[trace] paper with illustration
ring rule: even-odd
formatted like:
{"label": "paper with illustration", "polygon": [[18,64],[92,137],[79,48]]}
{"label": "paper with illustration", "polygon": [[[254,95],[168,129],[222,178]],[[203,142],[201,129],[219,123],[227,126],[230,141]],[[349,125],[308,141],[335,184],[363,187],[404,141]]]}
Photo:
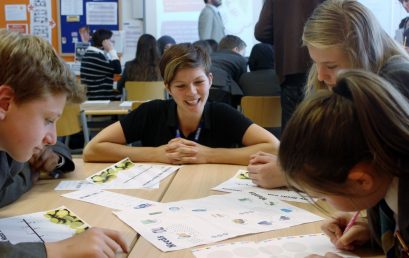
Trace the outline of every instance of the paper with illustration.
{"label": "paper with illustration", "polygon": [[[80,190],[84,190],[101,189],[105,189],[103,185],[98,185],[85,180],[64,180],[59,182],[59,184],[53,189],[57,191]],[[160,187],[160,183],[158,183],[145,188],[143,189],[157,189]]]}
{"label": "paper with illustration", "polygon": [[98,189],[95,190],[82,190],[69,193],[61,195],[64,197],[82,201],[118,210],[137,209],[142,209],[159,203],[126,195]]}
{"label": "paper with illustration", "polygon": [[358,258],[360,257],[348,252],[339,250],[331,243],[328,237],[323,234],[313,234],[309,235],[302,235],[277,238],[270,239],[258,242],[241,242],[225,243],[212,246],[208,246],[192,250],[193,255],[197,258],[228,258],[241,257],[264,258],[279,258],[306,257],[311,254],[315,254],[324,256],[326,252],[331,252],[345,258]]}
{"label": "paper with illustration", "polygon": [[261,188],[252,182],[248,175],[248,171],[244,170],[239,170],[233,177],[211,189],[224,192],[232,192],[251,191],[262,192],[271,196],[274,196],[281,200],[288,201],[293,201],[297,202],[308,203],[316,201],[316,199],[312,198],[301,192],[297,192],[290,190],[286,188],[266,189]]}
{"label": "paper with illustration", "polygon": [[8,241],[13,244],[24,242],[51,242],[63,240],[88,229],[90,226],[69,209],[63,206],[49,211],[40,212],[12,217],[0,219],[0,241]]}
{"label": "paper with illustration", "polygon": [[126,158],[86,178],[88,182],[95,184],[101,187],[101,189],[132,189],[151,188],[156,186],[162,180],[179,169],[181,166],[149,164],[139,163],[134,163],[128,158]]}
{"label": "paper with illustration", "polygon": [[263,232],[321,220],[322,218],[304,210],[293,206],[268,195],[251,191],[209,196],[205,198],[168,203],[164,203],[139,210],[114,212],[118,217],[133,228],[146,239],[162,251],[171,251],[219,241],[241,235]]}

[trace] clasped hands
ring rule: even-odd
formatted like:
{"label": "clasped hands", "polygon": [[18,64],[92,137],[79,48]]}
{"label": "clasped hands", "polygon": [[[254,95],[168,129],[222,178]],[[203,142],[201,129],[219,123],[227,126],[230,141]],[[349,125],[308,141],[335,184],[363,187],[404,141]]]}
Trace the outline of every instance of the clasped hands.
{"label": "clasped hands", "polygon": [[195,164],[204,163],[208,163],[207,155],[211,150],[211,148],[204,146],[193,141],[182,138],[174,138],[168,142],[168,144],[161,146],[168,163],[175,164],[180,164],[197,163]]}

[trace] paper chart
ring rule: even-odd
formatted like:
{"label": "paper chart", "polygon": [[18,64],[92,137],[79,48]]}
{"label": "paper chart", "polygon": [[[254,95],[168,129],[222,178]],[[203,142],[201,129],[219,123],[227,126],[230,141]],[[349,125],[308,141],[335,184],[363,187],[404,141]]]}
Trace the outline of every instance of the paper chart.
{"label": "paper chart", "polygon": [[222,244],[200,248],[192,250],[193,255],[197,258],[234,258],[238,257],[267,258],[302,258],[312,254],[323,255],[328,252],[331,252],[345,258],[358,258],[360,257],[349,252],[338,250],[330,241],[328,237],[323,234],[313,234],[309,235],[301,235],[269,239],[259,242],[238,242]]}
{"label": "paper chart", "polygon": [[69,209],[63,206],[60,207],[49,211],[40,212],[1,219],[0,220],[0,241],[8,241],[13,244],[24,242],[51,242],[63,240],[83,231],[87,230],[90,226]]}
{"label": "paper chart", "polygon": [[77,191],[61,195],[64,197],[82,201],[106,207],[113,209],[120,210],[125,210],[129,209],[133,210],[146,208],[157,204],[159,203],[126,195],[97,189],[98,190],[85,190]]}
{"label": "paper chart", "polygon": [[322,220],[322,218],[304,210],[288,204],[266,194],[251,191],[249,192],[240,192],[223,195],[214,195],[199,199],[160,204],[139,210],[114,212],[119,218],[129,225],[150,242],[162,251],[171,251],[219,241],[241,235],[256,233],[285,228],[301,224]]}
{"label": "paper chart", "polygon": [[301,192],[297,192],[290,190],[286,188],[268,189],[264,189],[259,187],[251,181],[248,175],[248,171],[244,170],[239,170],[233,177],[211,189],[214,190],[224,192],[234,192],[249,191],[262,192],[265,194],[276,197],[281,200],[288,201],[292,201],[306,203],[310,203],[316,201],[316,199],[308,197],[307,195]]}
{"label": "paper chart", "polygon": [[128,157],[90,176],[85,179],[89,182],[95,184],[101,187],[101,189],[130,189],[153,188],[157,186],[161,181],[171,174],[177,171],[182,166],[148,164],[138,163],[133,163]]}

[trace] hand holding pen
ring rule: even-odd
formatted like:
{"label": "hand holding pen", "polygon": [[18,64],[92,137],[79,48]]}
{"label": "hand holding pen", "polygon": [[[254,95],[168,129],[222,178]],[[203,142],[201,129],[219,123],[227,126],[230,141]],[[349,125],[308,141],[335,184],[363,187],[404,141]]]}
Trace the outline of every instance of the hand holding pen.
{"label": "hand holding pen", "polygon": [[350,213],[341,213],[337,214],[334,218],[326,221],[321,227],[324,233],[329,236],[332,243],[339,249],[346,250],[350,251],[353,250],[358,246],[365,244],[370,238],[370,232],[369,227],[367,222],[359,218],[359,212],[356,212],[352,217]]}

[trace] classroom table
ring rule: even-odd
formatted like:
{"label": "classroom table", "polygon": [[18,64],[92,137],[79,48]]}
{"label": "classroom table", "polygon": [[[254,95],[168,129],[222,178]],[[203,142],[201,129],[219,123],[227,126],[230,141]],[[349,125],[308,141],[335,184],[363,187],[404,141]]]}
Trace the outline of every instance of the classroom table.
{"label": "classroom table", "polygon": [[[200,198],[210,195],[219,194],[225,194],[220,192],[211,190],[214,187],[233,176],[239,169],[246,168],[242,166],[215,164],[205,164],[201,165],[188,165],[184,166],[179,170],[160,202],[169,202],[187,199]],[[276,237],[317,233],[322,233],[320,227],[323,221],[300,225],[284,229],[255,234],[248,235],[222,241],[223,243],[242,241],[259,241]],[[131,251],[128,257],[133,258],[137,258],[141,257],[148,258],[194,258],[191,249],[187,249],[170,252],[162,252],[142,237],[139,237],[134,247]],[[311,204],[291,202],[295,206],[302,208],[324,217],[329,217]],[[356,253],[362,257],[384,257],[375,255],[379,253],[369,250],[362,250]],[[327,209],[331,210],[323,201],[320,205]],[[217,244],[213,242],[211,245]]]}
{"label": "classroom table", "polygon": [[[139,257],[150,258],[190,258],[194,257],[190,249],[171,252],[162,252],[143,238],[138,236],[134,230],[121,221],[112,213],[112,209],[59,196],[69,191],[53,191],[60,180],[69,179],[76,180],[85,178],[112,164],[106,163],[85,163],[80,159],[74,159],[76,166],[75,172],[65,174],[64,179],[40,180],[33,188],[14,203],[0,209],[0,218],[8,217],[53,209],[63,205],[69,208],[90,225],[118,230],[123,234],[129,246],[131,251],[128,257],[133,258]],[[244,166],[215,164],[205,164],[201,165],[185,165],[175,174],[171,175],[161,182],[159,189],[145,190],[109,190],[154,201],[168,202],[203,197],[215,194],[226,194],[221,192],[209,190],[213,187],[232,177],[238,170],[245,168]],[[222,242],[253,241],[258,241],[275,237],[316,233],[321,232],[320,228],[321,222],[315,222],[284,229],[237,237]],[[306,209],[324,217],[328,217],[310,204],[292,202],[293,205]],[[375,255],[380,252],[368,250],[363,250],[356,253],[362,257],[384,257]],[[321,203],[322,207],[326,207],[325,203]]]}
{"label": "classroom table", "polygon": [[106,115],[125,115],[129,113],[131,109],[131,106],[120,106],[122,102],[120,101],[109,101],[109,103],[104,103],[98,102],[92,103],[92,101],[90,101],[81,104],[81,110],[83,110],[86,115],[99,115],[97,116]]}
{"label": "classroom table", "polygon": [[[62,179],[57,179],[41,180],[36,183],[31,190],[26,193],[17,201],[7,206],[0,209],[0,218],[26,214],[54,209],[63,205],[70,209],[86,222],[92,226],[108,228],[117,230],[122,233],[126,240],[130,249],[134,246],[137,236],[136,232],[121,221],[112,213],[112,209],[105,207],[91,204],[63,197],[61,195],[70,191],[55,191],[54,189],[58,184],[60,180],[78,180],[83,179],[111,165],[110,163],[85,163],[80,159],[73,159],[76,166],[76,170],[70,173],[66,173]],[[109,190],[121,193],[126,194],[140,198],[148,199],[154,201],[160,201],[174,177],[174,173],[161,182],[159,189],[145,190]]]}

